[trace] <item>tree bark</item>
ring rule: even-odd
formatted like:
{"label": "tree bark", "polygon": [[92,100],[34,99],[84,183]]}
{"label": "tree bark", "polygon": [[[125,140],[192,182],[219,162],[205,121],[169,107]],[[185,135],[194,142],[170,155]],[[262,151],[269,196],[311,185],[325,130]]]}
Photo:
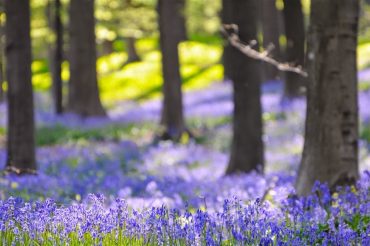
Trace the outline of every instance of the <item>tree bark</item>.
{"label": "tree bark", "polygon": [[[5,58],[4,53],[4,45],[5,29],[4,22],[2,21],[0,21],[0,102],[3,102],[5,99],[5,93],[3,89],[3,86],[5,82],[5,73],[4,68],[5,70],[4,61]],[[0,12],[4,13],[4,1],[2,0],[0,2]]]}
{"label": "tree bark", "polygon": [[[284,16],[285,30],[287,42],[286,53],[286,61],[295,65],[299,65],[304,66],[305,46],[305,36],[304,17],[302,7],[301,0],[284,0],[284,7],[283,14]],[[285,87],[284,96],[291,99],[301,96],[305,86],[304,78],[294,73],[286,73],[285,83]]]}
{"label": "tree bark", "polygon": [[[229,43],[225,41],[224,48],[222,58],[223,68],[224,66],[224,78],[225,80],[230,79],[230,67],[229,67],[232,63],[232,59],[231,50],[233,49]],[[232,21],[232,1],[228,0],[222,0],[222,5],[221,18],[222,24],[233,24]]]}
{"label": "tree bark", "polygon": [[56,36],[56,40],[54,54],[54,63],[53,84],[54,106],[56,114],[63,114],[63,88],[62,73],[63,51],[63,25],[61,19],[61,0],[55,0],[54,28],[54,31]]}
{"label": "tree bark", "polygon": [[[261,81],[260,70],[260,62],[245,56],[238,50],[232,47],[230,50],[230,59],[227,60],[230,77],[233,82],[234,93],[233,98],[234,102],[233,125],[233,136],[229,164],[226,171],[227,174],[238,172],[249,172],[253,170],[262,171],[264,162],[263,157],[262,124],[262,114],[260,98],[260,85]],[[257,18],[258,2],[254,0],[236,0],[231,2],[231,21],[239,26],[239,35],[241,40],[248,41],[257,39]]]}
{"label": "tree bark", "polygon": [[336,185],[352,184],[358,176],[358,124],[357,81],[356,53],[359,11],[359,0],[313,0],[311,4],[311,21],[308,44],[309,79],[310,83],[308,87],[308,105],[303,156],[296,184],[297,194],[304,195],[309,193],[315,181],[327,182],[333,190]]}
{"label": "tree bark", "polygon": [[[271,52],[271,56],[278,60],[279,60],[281,55],[280,52],[280,46],[279,39],[281,32],[279,25],[279,12],[276,7],[276,0],[261,0],[262,9],[262,23],[263,43],[263,47],[266,48],[271,44],[275,47]],[[264,80],[271,80],[276,79],[278,74],[278,70],[274,67],[268,64],[263,64],[263,70]]]}
{"label": "tree bark", "polygon": [[61,74],[62,73],[63,51],[63,27],[61,19],[61,0],[55,0],[53,5],[49,0],[48,3],[47,14],[49,26],[54,33],[55,37],[55,43],[50,44],[49,54],[49,62],[50,70],[52,77],[52,93],[53,105],[55,113],[59,115],[63,113],[63,86]]}
{"label": "tree bark", "polygon": [[98,52],[100,57],[103,56],[112,54],[114,51],[114,46],[113,48],[114,40],[105,39],[103,40],[102,41],[100,47],[100,52]]}
{"label": "tree bark", "polygon": [[179,140],[185,129],[185,125],[183,111],[182,93],[181,88],[182,81],[179,68],[179,63],[178,44],[180,40],[179,34],[175,31],[179,27],[176,25],[180,22],[176,21],[180,14],[178,10],[176,1],[170,0],[159,0],[158,3],[159,25],[160,35],[160,43],[162,55],[163,90],[163,103],[161,115],[161,124],[164,128],[163,138],[175,140]]}
{"label": "tree bark", "polygon": [[128,59],[126,63],[126,64],[134,62],[137,62],[141,60],[137,52],[135,44],[136,40],[136,38],[132,37],[127,37],[126,40],[126,50],[128,55]]}
{"label": "tree bark", "polygon": [[5,99],[5,92],[4,94],[3,86],[5,82],[4,70],[4,66],[3,59],[4,59],[3,54],[2,44],[0,44],[0,75],[0,102],[3,102]]}
{"label": "tree bark", "polygon": [[178,42],[186,41],[187,39],[186,19],[185,16],[185,0],[176,0],[174,1],[176,5],[174,6],[176,13],[176,17],[172,19],[175,21],[176,29],[173,30],[178,38]]}
{"label": "tree bark", "polygon": [[70,16],[69,30],[70,42],[69,58],[70,62],[70,77],[69,86],[68,111],[75,113],[84,117],[93,116],[105,116],[105,112],[102,106],[99,96],[99,92],[97,80],[96,65],[95,23],[94,14],[94,0],[71,0],[69,12]]}
{"label": "tree bark", "polygon": [[8,90],[8,115],[7,146],[7,160],[6,167],[9,171],[13,171],[17,173],[30,172],[36,171],[35,153],[34,130],[33,96],[31,78],[31,60],[30,17],[30,5],[29,1],[19,0],[5,0],[5,12],[7,17],[5,29],[6,37],[6,52],[7,68]]}
{"label": "tree bark", "polygon": [[2,24],[1,23],[0,30],[0,102],[3,102],[5,99],[5,94],[3,88],[3,86],[5,82],[4,62],[4,45],[3,41],[4,33],[4,28]]}

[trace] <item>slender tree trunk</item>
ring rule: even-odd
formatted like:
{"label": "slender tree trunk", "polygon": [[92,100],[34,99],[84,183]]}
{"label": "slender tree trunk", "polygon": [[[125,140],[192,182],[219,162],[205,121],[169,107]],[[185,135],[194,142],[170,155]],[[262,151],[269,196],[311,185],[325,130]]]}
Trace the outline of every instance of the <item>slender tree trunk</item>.
{"label": "slender tree trunk", "polygon": [[[232,59],[231,50],[233,49],[229,43],[225,41],[224,48],[222,57],[222,61],[224,69],[224,78],[225,80],[230,79],[230,67],[229,67],[232,63]],[[221,18],[222,24],[232,24],[232,1],[228,0],[222,0],[222,7]]]}
{"label": "slender tree trunk", "polygon": [[357,80],[356,53],[359,10],[359,0],[313,0],[311,4],[311,21],[308,48],[310,83],[308,89],[308,107],[306,125],[304,151],[296,185],[298,194],[308,194],[316,180],[328,183],[331,188],[340,185],[353,183],[358,176],[358,125]]}
{"label": "slender tree trunk", "polygon": [[[230,48],[230,58],[228,66],[234,89],[233,140],[232,138],[231,154],[228,167],[226,171],[227,174],[238,172],[249,172],[253,170],[262,171],[264,162],[263,157],[262,124],[262,114],[260,98],[260,85],[261,81],[260,70],[260,63],[253,59],[247,57],[235,48]],[[254,0],[236,0],[232,2],[232,23],[239,25],[239,35],[241,40],[248,41],[257,39],[257,20],[258,2]]]}
{"label": "slender tree trunk", "polygon": [[5,30],[6,36],[6,51],[7,67],[8,89],[8,115],[7,146],[7,169],[16,173],[31,172],[36,170],[35,154],[34,131],[33,96],[31,78],[31,50],[30,27],[30,5],[29,1],[19,0],[5,0],[5,10],[7,18]]}
{"label": "slender tree trunk", "polygon": [[137,62],[141,60],[137,52],[135,44],[136,42],[136,38],[132,37],[127,37],[126,40],[126,48],[128,55],[128,59],[126,63],[126,64],[134,62]]}
{"label": "slender tree trunk", "polygon": [[[3,86],[5,82],[5,73],[4,68],[5,70],[4,61],[5,57],[4,56],[4,49],[5,25],[4,27],[5,22],[1,20],[0,21],[0,102],[3,102],[5,99],[5,94],[3,88]],[[3,0],[1,1],[0,2],[0,12],[3,13],[4,13],[4,4]]]}
{"label": "slender tree trunk", "polygon": [[56,40],[54,54],[54,60],[53,87],[54,103],[55,111],[58,115],[63,113],[63,88],[62,73],[63,51],[63,25],[61,19],[61,0],[55,0],[54,31],[56,36]]}
{"label": "slender tree trunk", "polygon": [[113,46],[114,40],[104,39],[101,44],[99,55],[99,56],[103,56],[112,54],[114,52],[114,48]]}
{"label": "slender tree trunk", "polygon": [[94,5],[94,0],[71,0],[69,12],[70,16],[69,30],[70,42],[69,58],[70,62],[70,79],[69,86],[68,111],[78,114],[85,117],[90,116],[104,116],[105,112],[100,101],[96,69],[96,55],[95,32]]}
{"label": "slender tree trunk", "polygon": [[[292,63],[298,65],[304,66],[305,46],[305,36],[304,17],[302,7],[301,0],[284,0],[284,8],[283,12],[284,16],[285,30],[287,42],[286,53],[286,58],[287,62]],[[294,73],[286,73],[285,92],[285,97],[292,99],[301,95],[304,87],[305,87],[304,78]]]}
{"label": "slender tree trunk", "polygon": [[[273,44],[274,48],[271,53],[271,56],[278,60],[280,59],[280,48],[279,39],[280,35],[279,18],[279,12],[276,7],[276,0],[261,0],[262,8],[262,23],[263,43],[263,47],[266,48]],[[274,67],[269,64],[265,63],[263,66],[264,76],[264,80],[271,80],[276,79],[278,74],[278,70]]]}
{"label": "slender tree trunk", "polygon": [[0,43],[0,102],[2,102],[6,99],[5,98],[3,87],[5,81],[4,70],[3,56],[2,47]]}
{"label": "slender tree trunk", "polygon": [[59,115],[63,113],[63,86],[61,74],[62,73],[63,51],[63,27],[61,19],[61,0],[54,0],[54,5],[48,0],[48,6],[47,14],[49,21],[49,27],[53,30],[55,37],[55,43],[50,46],[49,52],[50,56],[49,57],[50,70],[52,77],[52,93],[54,108],[55,113]]}
{"label": "slender tree trunk", "polygon": [[166,139],[179,140],[185,129],[181,86],[182,82],[179,67],[179,62],[178,45],[180,38],[177,32],[173,31],[178,29],[177,28],[178,21],[176,21],[180,14],[178,10],[176,1],[170,0],[159,0],[158,3],[160,41],[162,56],[163,90],[163,104],[161,116],[161,125],[163,125],[165,131],[162,137]]}
{"label": "slender tree trunk", "polygon": [[3,102],[5,99],[5,94],[3,88],[3,86],[5,82],[4,65],[4,46],[3,41],[2,41],[4,36],[3,34],[4,30],[3,26],[0,26],[0,102]]}

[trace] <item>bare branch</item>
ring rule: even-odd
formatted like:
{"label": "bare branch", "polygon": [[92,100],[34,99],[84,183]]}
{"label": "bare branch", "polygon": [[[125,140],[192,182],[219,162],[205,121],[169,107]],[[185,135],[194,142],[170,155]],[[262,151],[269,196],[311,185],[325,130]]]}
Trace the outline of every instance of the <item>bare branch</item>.
{"label": "bare branch", "polygon": [[234,24],[224,24],[221,29],[222,33],[226,36],[230,44],[242,52],[242,53],[251,58],[265,62],[274,66],[280,71],[291,72],[296,73],[304,77],[308,76],[307,72],[303,71],[301,66],[293,66],[288,63],[281,63],[269,56],[274,47],[273,44],[268,46],[266,50],[262,52],[257,51],[252,48],[257,44],[257,40],[251,40],[248,45],[244,44],[240,39],[238,34],[239,30],[238,26]]}

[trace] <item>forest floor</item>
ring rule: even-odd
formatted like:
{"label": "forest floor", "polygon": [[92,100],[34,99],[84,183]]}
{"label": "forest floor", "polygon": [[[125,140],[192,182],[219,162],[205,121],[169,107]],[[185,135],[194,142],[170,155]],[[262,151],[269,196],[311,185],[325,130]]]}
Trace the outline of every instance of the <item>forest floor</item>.
{"label": "forest floor", "polygon": [[[99,206],[114,207],[119,205],[117,198],[122,198],[130,209],[141,211],[149,211],[153,208],[166,207],[197,214],[201,211],[212,213],[225,210],[225,201],[237,201],[233,204],[249,204],[249,201],[262,201],[274,206],[282,206],[294,192],[293,186],[303,144],[303,132],[305,113],[305,102],[302,98],[292,101],[282,101],[283,84],[277,80],[264,83],[262,99],[263,108],[266,172],[265,176],[253,173],[228,177],[224,175],[228,159],[228,154],[231,136],[232,90],[230,82],[216,82],[203,89],[186,92],[184,97],[185,111],[188,126],[197,135],[195,139],[183,138],[179,144],[168,142],[152,143],[158,126],[161,104],[159,98],[140,102],[130,101],[118,102],[111,106],[108,112],[109,118],[93,118],[84,120],[72,115],[54,116],[50,109],[50,98],[44,93],[36,93],[37,146],[38,175],[25,177],[9,176],[0,176],[0,199],[5,201],[10,197],[19,197],[27,201],[43,201],[47,198],[51,198],[58,204],[68,207],[74,204],[97,202]],[[362,202],[370,204],[369,196],[370,168],[369,142],[370,138],[370,70],[365,70],[359,73],[361,91],[359,99],[361,119],[360,162],[361,174],[360,186],[364,188],[355,194],[366,194],[361,196]],[[0,105],[1,127],[5,126],[5,105]],[[356,226],[370,223],[368,216],[370,208],[368,205],[363,213],[366,219]],[[5,165],[5,151],[2,147],[0,151],[0,168]],[[88,194],[101,194],[106,198],[94,197]],[[355,213],[351,213],[351,218],[355,218]],[[365,240],[370,235],[365,233]],[[273,210],[265,209],[268,213]]]}
{"label": "forest floor", "polygon": [[[139,208],[164,203],[170,206],[183,207],[189,204],[197,208],[204,203],[204,199],[209,200],[207,206],[217,208],[225,199],[236,195],[241,199],[253,199],[262,196],[274,181],[282,179],[285,192],[277,192],[282,196],[287,195],[293,188],[293,182],[300,158],[303,142],[303,132],[305,113],[305,102],[302,98],[291,102],[282,100],[283,84],[277,80],[264,83],[262,101],[263,107],[266,178],[255,173],[231,178],[224,177],[231,137],[232,90],[229,82],[216,82],[203,89],[186,92],[184,98],[185,112],[189,128],[194,132],[196,139],[183,138],[180,145],[168,142],[152,143],[158,126],[161,104],[159,98],[142,102],[126,101],[116,103],[108,112],[110,118],[92,118],[83,120],[73,115],[55,116],[50,109],[50,99],[43,93],[36,94],[37,152],[39,175],[34,177],[12,177],[0,178],[0,184],[4,189],[0,190],[0,198],[5,199],[11,195],[36,200],[52,197],[59,202],[67,203],[83,199],[90,193],[101,193],[109,197],[124,197],[130,205]],[[360,86],[364,88],[360,93],[361,133],[362,139],[360,143],[360,164],[361,172],[370,169],[369,143],[370,135],[370,92],[366,85],[370,85],[370,70],[365,70],[359,73]],[[5,105],[0,105],[1,125],[5,125]],[[5,152],[3,148],[0,153],[0,166],[4,166]]]}

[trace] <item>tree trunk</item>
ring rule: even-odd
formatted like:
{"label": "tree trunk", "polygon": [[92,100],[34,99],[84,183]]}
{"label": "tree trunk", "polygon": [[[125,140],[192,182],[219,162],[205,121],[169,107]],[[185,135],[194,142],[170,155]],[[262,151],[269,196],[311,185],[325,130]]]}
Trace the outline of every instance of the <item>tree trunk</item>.
{"label": "tree trunk", "polygon": [[84,117],[91,116],[104,116],[105,112],[100,102],[98,85],[97,81],[96,64],[95,26],[94,11],[94,0],[71,0],[69,12],[70,16],[69,30],[70,42],[69,58],[70,62],[70,79],[69,86],[68,111],[75,113]]}
{"label": "tree trunk", "polygon": [[[238,172],[248,172],[255,170],[262,171],[264,162],[263,157],[262,124],[262,114],[260,98],[260,85],[261,81],[260,74],[260,62],[247,57],[235,48],[230,48],[230,58],[228,66],[234,89],[234,95],[233,136],[231,150],[231,154],[228,167],[226,171],[227,174]],[[239,35],[241,39],[246,42],[257,39],[257,16],[258,2],[254,0],[236,0],[231,2],[232,4],[231,21],[239,26]]]}
{"label": "tree trunk", "polygon": [[3,58],[4,60],[3,53],[3,47],[1,43],[0,46],[0,102],[3,102],[5,98],[4,90],[3,89],[3,85],[5,81],[4,71],[4,67]]}
{"label": "tree trunk", "polygon": [[1,26],[0,29],[1,29],[0,32],[0,102],[3,102],[5,99],[5,94],[3,88],[3,86],[5,82],[4,65],[4,47],[3,40],[4,34],[3,36],[4,30],[3,26]]}
{"label": "tree trunk", "polygon": [[136,38],[132,37],[127,37],[126,40],[126,50],[128,55],[128,59],[126,63],[126,64],[134,62],[137,62],[141,60],[137,52],[135,44],[136,40]]}
{"label": "tree trunk", "polygon": [[301,195],[309,193],[315,181],[327,182],[332,189],[338,185],[353,183],[358,176],[358,119],[357,86],[356,50],[357,42],[357,29],[359,13],[359,0],[313,0],[311,7],[311,20],[308,50],[310,82],[308,89],[308,105],[305,136],[305,141],[302,162],[300,167],[296,184],[297,193]]}
{"label": "tree trunk", "polygon": [[54,105],[56,114],[63,114],[63,83],[61,75],[62,75],[63,50],[63,25],[61,19],[61,0],[55,0],[54,31],[56,36],[56,40],[54,54],[54,62],[53,85]]}
{"label": "tree trunk", "polygon": [[52,77],[52,95],[54,109],[55,113],[59,115],[63,113],[63,98],[62,96],[63,86],[61,74],[62,73],[63,51],[63,27],[61,19],[61,0],[55,0],[54,5],[49,0],[48,5],[47,14],[49,26],[53,31],[55,36],[55,43],[51,44],[49,50],[49,62],[50,70]]}
{"label": "tree trunk", "polygon": [[[224,66],[224,80],[230,79],[230,67],[229,67],[232,63],[232,59],[231,50],[233,49],[229,43],[225,41],[224,48],[222,58],[223,68]],[[228,0],[222,0],[222,5],[221,18],[222,24],[232,24],[232,1]]]}
{"label": "tree trunk", "polygon": [[[302,7],[301,0],[284,0],[284,7],[283,14],[284,16],[285,30],[287,42],[286,53],[286,58],[287,62],[292,63],[296,65],[304,66],[305,44],[305,36],[304,17]],[[284,94],[286,98],[292,99],[301,96],[305,86],[304,78],[297,74],[288,72],[286,74],[285,89]]]}
{"label": "tree trunk", "polygon": [[114,40],[104,39],[103,39],[101,44],[100,47],[100,52],[98,52],[100,57],[103,56],[112,54],[114,51],[114,46],[113,48]]}
{"label": "tree trunk", "polygon": [[162,55],[163,88],[163,104],[161,116],[161,124],[164,128],[163,138],[175,140],[179,140],[185,129],[181,86],[182,82],[179,67],[179,63],[178,44],[180,39],[178,33],[173,31],[178,29],[177,28],[178,21],[174,21],[179,18],[179,14],[176,1],[170,0],[159,0],[158,3],[159,25],[160,35],[160,43]]}
{"label": "tree trunk", "polygon": [[[5,28],[4,24],[5,22],[0,20],[0,102],[3,102],[5,99],[5,94],[3,88],[3,86],[5,82],[4,59],[5,59],[4,54],[4,46]],[[2,0],[0,5],[0,12],[4,13],[4,5],[3,0]]]}
{"label": "tree trunk", "polygon": [[30,27],[30,8],[29,1],[19,0],[5,0],[5,10],[7,19],[5,28],[6,38],[6,51],[7,67],[8,89],[8,114],[7,145],[7,169],[16,173],[33,172],[36,168],[35,156],[34,127],[33,96],[31,78],[31,50]]}
{"label": "tree trunk", "polygon": [[[280,59],[280,46],[279,39],[280,35],[279,20],[279,12],[276,7],[276,0],[261,0],[262,8],[262,23],[263,43],[263,47],[266,48],[273,44],[274,48],[271,53],[271,56],[278,60]],[[278,74],[278,70],[273,66],[264,62],[263,66],[263,70],[264,80],[275,80]]]}
{"label": "tree trunk", "polygon": [[172,31],[176,33],[176,35],[178,38],[178,42],[186,41],[187,39],[186,19],[185,16],[185,0],[174,0],[175,4],[176,17],[172,19],[175,21],[176,29],[172,30]]}

